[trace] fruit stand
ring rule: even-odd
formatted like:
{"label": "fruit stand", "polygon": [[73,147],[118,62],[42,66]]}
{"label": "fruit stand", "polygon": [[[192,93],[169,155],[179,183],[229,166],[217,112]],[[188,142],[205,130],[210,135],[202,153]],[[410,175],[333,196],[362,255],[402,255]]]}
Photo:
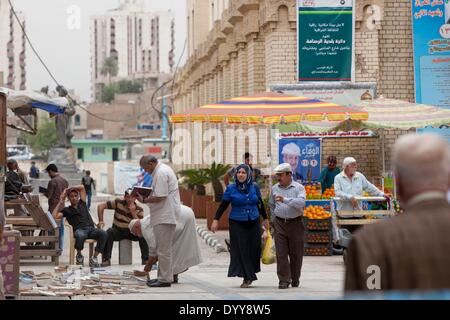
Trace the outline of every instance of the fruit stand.
{"label": "fruit stand", "polygon": [[[361,209],[351,210],[337,210],[336,205],[336,201],[344,201],[338,197],[334,197],[331,203],[331,211],[336,219],[336,223],[338,227],[345,226],[359,226],[373,223],[381,221],[383,219],[389,218],[396,215],[396,213],[392,204],[392,200],[388,202],[385,197],[355,197],[357,201],[361,203]],[[382,208],[378,208],[380,203],[386,203],[386,209]]]}
{"label": "fruit stand", "polygon": [[328,189],[321,195],[321,187],[320,183],[311,183],[305,185],[306,195],[307,200],[304,211],[305,239],[304,254],[306,256],[329,256],[333,254],[333,245],[331,213],[330,211],[331,197],[334,196],[334,190]]}

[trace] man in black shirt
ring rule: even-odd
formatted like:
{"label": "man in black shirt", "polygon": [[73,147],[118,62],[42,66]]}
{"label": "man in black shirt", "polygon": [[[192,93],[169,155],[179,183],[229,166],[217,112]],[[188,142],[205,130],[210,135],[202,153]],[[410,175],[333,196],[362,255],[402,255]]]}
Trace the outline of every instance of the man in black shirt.
{"label": "man in black shirt", "polygon": [[[83,251],[85,239],[93,239],[97,240],[97,244],[95,248],[94,256],[89,259],[89,266],[94,267],[98,267],[99,265],[97,257],[99,253],[104,254],[104,250],[107,238],[107,233],[103,230],[97,229],[93,221],[86,204],[86,192],[84,186],[80,185],[65,190],[61,196],[58,204],[52,214],[55,219],[60,219],[64,216],[72,227],[73,227],[75,239],[75,249],[77,250],[76,263],[83,266],[84,258],[81,252]],[[64,205],[65,200],[68,195],[70,206],[61,209]]]}
{"label": "man in black shirt", "polygon": [[82,178],[82,183],[86,191],[87,197],[87,206],[89,210],[91,206],[92,192],[92,186],[95,191],[96,188],[94,179],[90,176],[91,174],[90,170],[88,170],[84,173],[87,174],[83,177]]}

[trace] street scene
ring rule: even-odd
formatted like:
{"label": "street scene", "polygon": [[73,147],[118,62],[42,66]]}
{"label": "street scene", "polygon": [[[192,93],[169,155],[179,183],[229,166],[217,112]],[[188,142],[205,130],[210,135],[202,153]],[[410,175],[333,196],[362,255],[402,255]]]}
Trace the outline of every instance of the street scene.
{"label": "street scene", "polygon": [[[52,1],[0,0],[0,300],[70,300],[247,301],[286,300],[450,300],[450,291],[450,133],[450,1],[384,0],[152,0]],[[205,315],[208,309],[189,309],[189,305],[175,310],[179,315]],[[222,312],[237,315],[237,309]]]}

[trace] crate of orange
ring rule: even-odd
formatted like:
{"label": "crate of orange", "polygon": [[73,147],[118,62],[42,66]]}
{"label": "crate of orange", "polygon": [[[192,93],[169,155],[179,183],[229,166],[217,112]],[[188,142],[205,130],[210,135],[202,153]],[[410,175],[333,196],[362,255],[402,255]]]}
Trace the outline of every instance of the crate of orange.
{"label": "crate of orange", "polygon": [[332,226],[331,221],[331,213],[325,210],[324,207],[316,205],[317,206],[310,205],[304,209],[304,215],[305,219],[304,220],[305,226],[307,230],[331,230]]}
{"label": "crate of orange", "polygon": [[322,198],[321,191],[322,191],[320,183],[311,183],[309,184],[305,184],[306,198],[306,199],[311,200],[316,199],[320,199]]}

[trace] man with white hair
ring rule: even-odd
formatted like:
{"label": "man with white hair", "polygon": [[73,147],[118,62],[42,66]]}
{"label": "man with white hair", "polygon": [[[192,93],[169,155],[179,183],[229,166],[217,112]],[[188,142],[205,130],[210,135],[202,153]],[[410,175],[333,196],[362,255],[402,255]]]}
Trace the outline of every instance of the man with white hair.
{"label": "man with white hair", "polygon": [[146,155],[140,158],[140,165],[143,170],[152,175],[152,193],[146,198],[139,194],[137,198],[139,202],[148,204],[151,216],[151,224],[155,235],[156,249],[158,257],[158,278],[146,284],[151,287],[170,287],[173,280],[173,266],[172,262],[173,246],[173,239],[176,227],[176,221],[180,211],[181,202],[178,186],[178,180],[174,171],[167,165],[160,162],[152,155]]}
{"label": "man with white hair", "polygon": [[363,174],[357,171],[357,161],[351,157],[346,157],[343,161],[343,171],[335,177],[334,186],[336,197],[340,197],[342,200],[337,202],[337,210],[350,210],[361,209],[360,205],[356,198],[362,196],[364,192],[368,192],[372,196],[385,196],[385,194],[369,182]]}
{"label": "man with white hair", "polygon": [[[173,246],[173,282],[178,283],[178,275],[191,267],[199,264],[202,262],[200,249],[198,244],[195,226],[195,215],[191,208],[181,205],[180,215],[177,220],[174,237]],[[150,272],[153,264],[158,260],[156,249],[155,237],[151,223],[150,224],[151,218],[150,215],[142,219],[134,219],[130,222],[129,227],[130,232],[136,236],[145,238],[149,248],[149,258],[145,267],[145,271]]]}
{"label": "man with white hair", "polygon": [[[400,137],[394,146],[393,161],[396,178],[397,193],[405,213],[373,225],[366,226],[354,235],[347,252],[346,274],[345,287],[346,291],[378,289],[385,290],[419,290],[424,291],[450,289],[450,232],[450,205],[446,199],[446,193],[450,186],[450,148],[443,138],[430,134],[411,134]],[[369,271],[372,266],[376,266],[375,273]]]}
{"label": "man with white hair", "polygon": [[291,167],[292,173],[292,180],[302,182],[304,178],[302,174],[297,170],[299,164],[301,153],[300,147],[296,144],[292,142],[293,143],[289,143],[284,146],[281,153],[283,157],[283,163],[289,163]]}

